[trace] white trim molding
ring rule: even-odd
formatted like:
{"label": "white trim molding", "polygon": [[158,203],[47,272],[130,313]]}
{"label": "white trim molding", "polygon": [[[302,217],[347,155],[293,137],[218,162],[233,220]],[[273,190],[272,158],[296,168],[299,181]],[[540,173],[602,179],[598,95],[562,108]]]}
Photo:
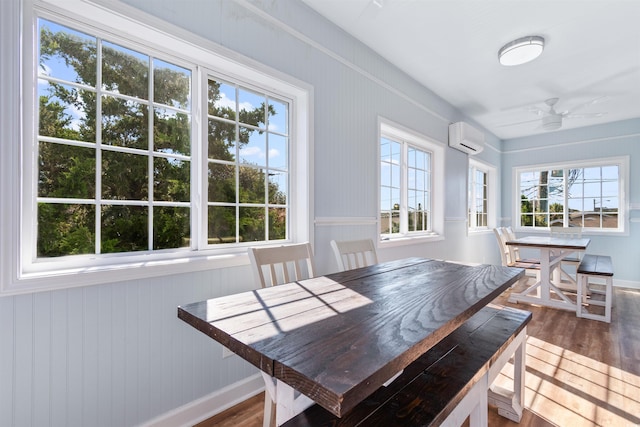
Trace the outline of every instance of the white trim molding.
{"label": "white trim molding", "polygon": [[221,389],[215,392],[195,400],[153,419],[141,424],[140,427],[190,427],[230,408],[256,395],[264,390],[264,382],[261,375],[258,373]]}
{"label": "white trim molding", "polygon": [[616,140],[626,138],[640,137],[640,133],[631,133],[628,134],[589,139],[567,142],[558,142],[552,145],[547,145],[528,148],[517,149],[511,150],[502,150],[502,154],[510,154],[527,152],[545,150],[556,149],[560,146],[564,147],[568,146],[584,144],[596,142],[602,142]]}
{"label": "white trim molding", "polygon": [[318,226],[350,225],[373,225],[377,224],[377,218],[373,217],[316,217],[314,223]]}
{"label": "white trim molding", "polygon": [[467,218],[463,217],[445,217],[445,222],[466,222],[467,220]]}

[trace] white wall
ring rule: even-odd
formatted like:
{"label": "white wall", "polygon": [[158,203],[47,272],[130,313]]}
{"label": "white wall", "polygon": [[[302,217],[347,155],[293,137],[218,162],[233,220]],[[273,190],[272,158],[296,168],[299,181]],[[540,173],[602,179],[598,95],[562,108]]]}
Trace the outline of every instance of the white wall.
{"label": "white wall", "polygon": [[[248,265],[231,268],[0,298],[0,426],[126,426],[144,423],[222,389],[256,373],[255,369],[235,356],[223,360],[221,346],[176,318],[177,305],[250,289],[255,286]],[[376,186],[377,120],[380,115],[446,144],[448,123],[465,119],[453,107],[295,0],[258,1],[186,0],[126,0],[131,5],[314,86],[314,200],[316,224],[314,248],[320,274],[336,270],[329,249],[329,240],[377,236],[377,226],[371,219],[377,217]],[[492,233],[467,237],[465,221],[466,155],[447,148],[446,171],[445,241],[381,251],[381,261],[413,255],[473,262],[499,263],[499,255]],[[500,167],[502,143],[489,134],[490,146],[479,157]],[[1,47],[5,63],[7,50],[19,49],[15,44]],[[12,84],[2,78],[2,93]],[[19,5],[19,0],[3,0],[3,4]],[[0,194],[4,210],[9,195]],[[2,40],[14,40],[3,29]],[[15,71],[15,64],[6,64],[2,68]],[[515,163],[510,155],[507,167]],[[15,140],[1,143],[20,144]]]}

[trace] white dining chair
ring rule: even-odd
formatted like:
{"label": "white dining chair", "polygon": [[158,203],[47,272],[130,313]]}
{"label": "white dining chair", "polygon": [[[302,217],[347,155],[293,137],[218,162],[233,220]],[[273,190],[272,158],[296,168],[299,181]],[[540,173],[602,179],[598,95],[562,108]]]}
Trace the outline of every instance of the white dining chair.
{"label": "white dining chair", "polygon": [[540,265],[539,260],[531,259],[522,259],[518,258],[519,252],[516,246],[510,245],[506,245],[507,241],[515,239],[515,236],[510,228],[508,231],[506,227],[496,227],[494,231],[501,255],[502,266],[525,268],[525,275],[531,277],[535,277],[538,281],[540,277]]}
{"label": "white dining chair", "polygon": [[[507,247],[511,254],[511,260],[514,262],[530,263],[535,264],[539,264],[540,260],[536,258],[522,258],[519,251],[519,247],[514,245],[508,245]],[[517,238],[511,226],[506,226],[508,227],[503,227],[505,238],[505,242],[509,240],[516,240]]]}
{"label": "white dining chair", "polygon": [[293,244],[274,247],[253,247],[248,250],[249,255],[255,275],[262,288],[313,277],[315,276],[315,268],[312,249],[310,243]]}
{"label": "white dining chair", "polygon": [[[292,244],[274,247],[254,247],[247,249],[256,278],[263,288],[314,277],[315,269],[312,249],[310,243]],[[263,427],[276,427],[276,409],[277,383],[275,379],[261,371],[265,384],[264,414]]]}
{"label": "white dining chair", "polygon": [[330,243],[334,253],[340,271],[344,271],[367,266],[377,264],[378,260],[375,246],[372,239],[356,240],[340,241],[332,240]]}

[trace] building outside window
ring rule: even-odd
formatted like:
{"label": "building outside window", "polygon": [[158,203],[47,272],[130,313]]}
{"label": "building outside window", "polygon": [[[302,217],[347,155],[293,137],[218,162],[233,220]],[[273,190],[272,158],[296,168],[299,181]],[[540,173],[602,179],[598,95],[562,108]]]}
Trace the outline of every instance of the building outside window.
{"label": "building outside window", "polygon": [[565,227],[580,227],[587,230],[616,231],[624,231],[625,205],[625,191],[627,168],[625,159],[605,159],[600,161],[579,163],[565,166],[544,166],[517,170],[518,196],[518,226],[528,228],[544,228],[556,226]]}

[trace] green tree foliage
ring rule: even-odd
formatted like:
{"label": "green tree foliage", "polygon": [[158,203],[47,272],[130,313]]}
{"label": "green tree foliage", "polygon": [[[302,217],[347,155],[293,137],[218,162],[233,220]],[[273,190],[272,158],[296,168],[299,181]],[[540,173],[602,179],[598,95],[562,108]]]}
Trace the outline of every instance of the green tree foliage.
{"label": "green tree foliage", "polygon": [[[208,85],[208,114],[217,118],[208,119],[208,153],[210,161],[208,172],[208,201],[214,203],[264,204],[268,199],[271,204],[286,204],[286,195],[276,185],[268,180],[269,175],[265,168],[254,164],[237,163],[236,149],[240,150],[249,143],[253,134],[262,135],[267,124],[267,117],[274,116],[276,112],[273,106],[264,102],[252,110],[242,109],[238,111],[237,124],[235,109],[221,104],[221,83],[210,79]],[[209,209],[208,234],[210,244],[235,242],[235,210],[225,207],[214,207]],[[265,208],[241,207],[239,211],[238,230],[238,241],[262,241],[266,239],[267,222]],[[268,221],[270,239],[284,239],[286,235],[286,215],[270,213]],[[239,187],[236,190],[236,174]]]}
{"label": "green tree foliage", "polygon": [[[57,79],[42,78],[39,85],[39,135],[56,139],[38,142],[38,196],[47,200],[38,204],[38,256],[47,257],[92,253],[96,252],[96,227],[100,233],[100,252],[105,253],[175,248],[189,246],[191,231],[191,212],[187,205],[191,200],[191,76],[189,71],[104,41],[101,45],[92,37],[40,20],[40,69]],[[240,109],[239,122],[260,128],[241,127],[236,137],[235,109],[218,105],[220,98],[220,83],[210,82],[208,89],[208,113],[222,120],[210,119],[207,127],[209,160],[208,179],[209,201],[233,204],[240,202],[265,203],[267,194],[274,194],[271,201],[286,202],[286,195],[270,182],[265,186],[266,173],[263,167],[248,165],[238,168],[235,151],[249,142],[252,132],[266,132],[266,116],[275,114],[273,107],[265,102],[253,109]],[[265,208],[241,208],[239,222],[241,240],[264,240],[267,223],[272,234],[285,238],[286,216],[276,215],[267,221]],[[236,240],[236,207],[209,207],[209,237],[225,243]],[[175,206],[148,206],[150,197],[155,201],[175,203]],[[149,90],[150,72],[154,81],[151,105]],[[236,189],[236,173],[241,184],[241,192]],[[149,141],[153,141],[152,154],[149,158]],[[152,247],[149,247],[149,233],[152,229]],[[103,200],[97,211],[95,199]],[[104,91],[99,99],[98,90]]]}

